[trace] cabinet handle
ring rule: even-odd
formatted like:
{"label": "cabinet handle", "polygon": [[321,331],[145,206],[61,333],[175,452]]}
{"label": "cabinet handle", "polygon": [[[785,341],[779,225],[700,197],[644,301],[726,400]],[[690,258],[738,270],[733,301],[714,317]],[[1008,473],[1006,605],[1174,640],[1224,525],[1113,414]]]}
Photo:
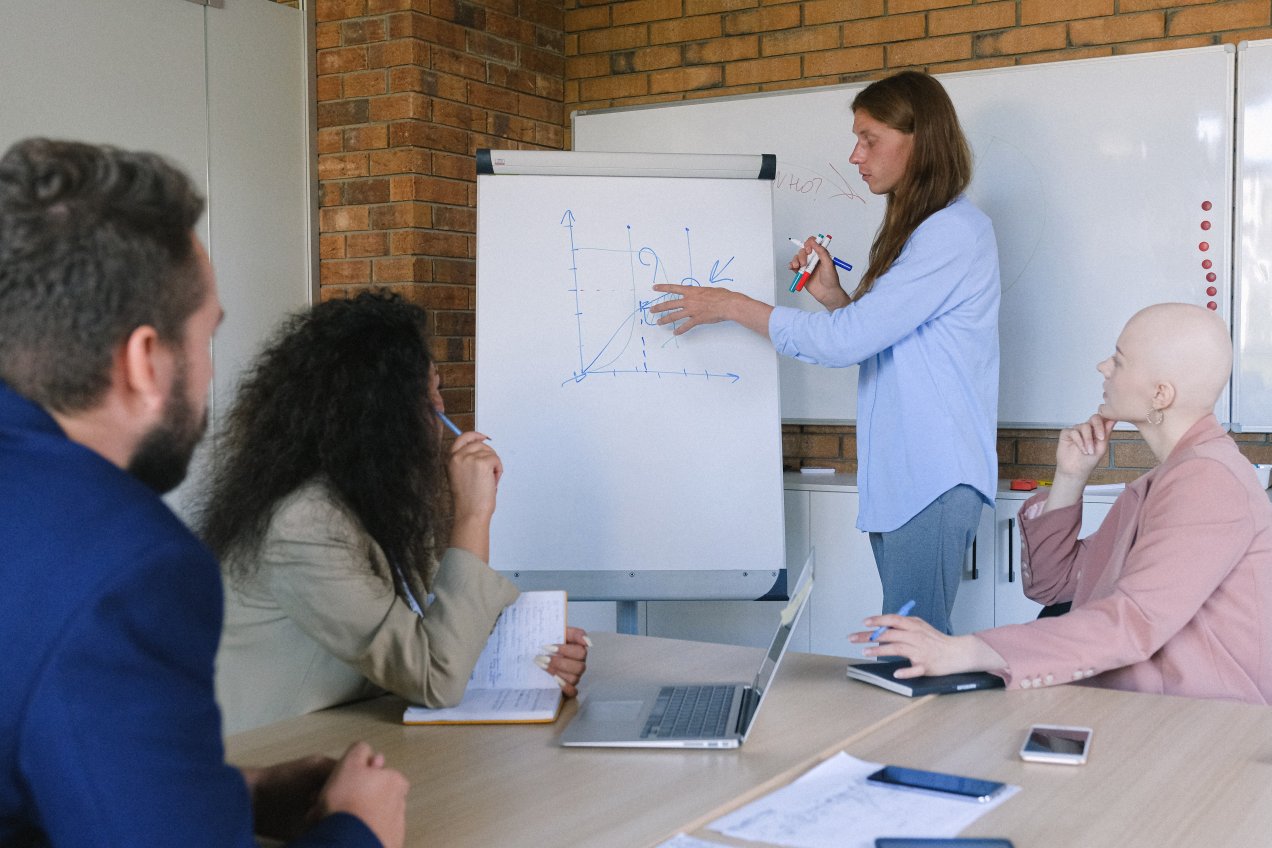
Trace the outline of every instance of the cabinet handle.
{"label": "cabinet handle", "polygon": [[977,538],[974,536],[971,548],[971,572],[970,579],[974,580],[978,579],[977,556]]}
{"label": "cabinet handle", "polygon": [[1014,528],[1015,522],[1014,517],[1007,519],[1008,529],[1007,547],[1008,561],[1008,569],[1007,578],[1009,583],[1014,582],[1014,554],[1015,550],[1014,539]]}

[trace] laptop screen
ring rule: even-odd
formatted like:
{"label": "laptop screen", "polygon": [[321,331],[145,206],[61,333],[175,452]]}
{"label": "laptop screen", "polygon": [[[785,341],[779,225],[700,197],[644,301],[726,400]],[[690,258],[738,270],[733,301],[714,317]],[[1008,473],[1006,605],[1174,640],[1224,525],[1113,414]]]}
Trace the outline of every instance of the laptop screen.
{"label": "laptop screen", "polygon": [[781,612],[779,625],[766,655],[753,681],[752,688],[757,696],[763,696],[776,672],[779,663],[806,604],[812,587],[815,555],[815,550],[810,550],[794,590],[791,594],[789,603]]}

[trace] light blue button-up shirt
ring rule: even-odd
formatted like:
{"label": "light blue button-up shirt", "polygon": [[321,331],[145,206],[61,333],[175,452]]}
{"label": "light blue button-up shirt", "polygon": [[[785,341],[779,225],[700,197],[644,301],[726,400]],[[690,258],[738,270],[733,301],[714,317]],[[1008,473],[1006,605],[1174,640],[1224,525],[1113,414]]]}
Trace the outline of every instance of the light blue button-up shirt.
{"label": "light blue button-up shirt", "polygon": [[897,529],[946,491],[961,483],[972,486],[992,505],[997,483],[996,423],[999,374],[998,322],[1000,286],[997,248],[990,219],[963,196],[919,224],[892,265],[861,300],[831,312],[814,313],[791,307],[775,307],[769,321],[769,335],[778,353],[831,368],[860,364],[857,409],[858,476],[861,507],[856,526],[863,531],[884,532]]}

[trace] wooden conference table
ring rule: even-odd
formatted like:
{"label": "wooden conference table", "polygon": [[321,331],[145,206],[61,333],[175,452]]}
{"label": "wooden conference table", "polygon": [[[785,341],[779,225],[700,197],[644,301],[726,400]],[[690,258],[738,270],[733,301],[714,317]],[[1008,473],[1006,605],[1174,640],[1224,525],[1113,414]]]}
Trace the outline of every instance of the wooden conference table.
{"label": "wooden conference table", "polygon": [[[844,679],[842,658],[793,653],[787,656],[748,742],[736,751],[561,749],[555,740],[577,708],[571,701],[553,725],[407,727],[399,724],[404,702],[392,696],[316,713],[235,735],[227,740],[228,757],[238,765],[261,765],[319,751],[337,756],[354,740],[366,739],[409,777],[408,846],[648,846],[683,831],[733,845],[702,827],[738,804],[785,784],[823,758],[843,749],[860,758],[998,779],[1023,786],[1021,792],[976,822],[964,835],[1007,835],[1019,847],[1042,846],[1272,845],[1272,708],[1114,692],[1074,686],[911,699]],[[584,686],[615,680],[700,681],[750,680],[763,652],[757,649],[596,632]],[[1035,722],[1090,725],[1096,730],[1091,759],[1082,767],[1022,763],[1015,755],[1027,726]]]}

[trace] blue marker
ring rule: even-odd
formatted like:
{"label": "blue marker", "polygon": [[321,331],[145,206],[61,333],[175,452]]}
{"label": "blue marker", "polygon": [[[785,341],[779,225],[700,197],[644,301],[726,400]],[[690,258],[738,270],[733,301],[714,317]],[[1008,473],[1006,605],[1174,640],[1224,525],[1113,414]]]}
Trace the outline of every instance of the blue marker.
{"label": "blue marker", "polygon": [[853,266],[850,264],[836,257],[832,257],[833,264],[838,267],[843,269],[846,271],[851,271]]}
{"label": "blue marker", "polygon": [[[916,604],[916,600],[909,600],[898,610],[897,615],[906,616],[912,611]],[[874,630],[869,638],[869,641],[876,641],[888,628],[885,626],[880,626]]]}
{"label": "blue marker", "polygon": [[435,413],[442,423],[457,436],[461,435],[462,432],[443,412],[435,410]]}

